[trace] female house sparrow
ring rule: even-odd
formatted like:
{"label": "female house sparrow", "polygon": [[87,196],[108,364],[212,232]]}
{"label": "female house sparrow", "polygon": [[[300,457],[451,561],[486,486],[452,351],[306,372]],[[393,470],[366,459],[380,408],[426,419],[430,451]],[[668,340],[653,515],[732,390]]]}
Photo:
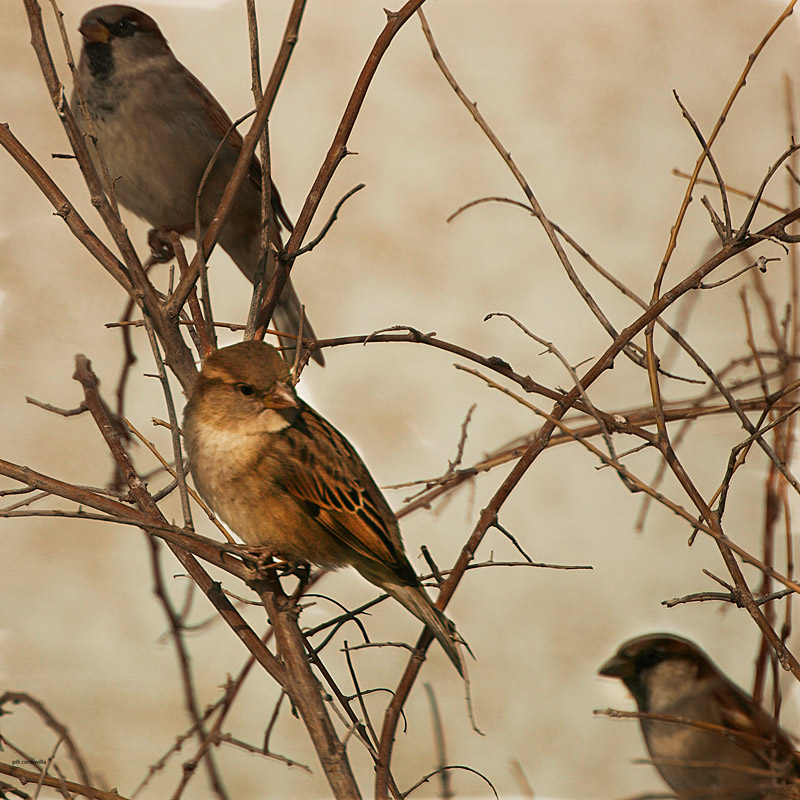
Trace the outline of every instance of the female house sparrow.
{"label": "female house sparrow", "polygon": [[207,357],[185,410],[183,432],[196,488],[218,515],[248,544],[265,546],[289,559],[307,561],[329,568],[352,565],[362,576],[391,595],[429,627],[461,675],[464,670],[454,640],[452,623],[432,604],[405,555],[396,517],[350,442],[295,394],[286,364],[271,345],[257,341],[247,341],[218,350]]}
{"label": "female house sparrow", "polygon": [[[602,675],[620,678],[632,694],[640,713],[676,717],[683,722],[659,721],[643,717],[639,720],[647,748],[663,780],[682,798],[694,800],[774,800],[800,797],[800,762],[791,741],[771,716],[746,693],[727,678],[698,647],[688,640],[670,634],[650,634],[627,641],[598,671]],[[684,722],[688,721],[717,726],[724,731],[702,730]]]}
{"label": "female house sparrow", "polygon": [[[129,6],[114,5],[97,8],[84,15],[79,28],[84,41],[77,74],[119,202],[154,227],[194,236],[195,206],[201,178],[217,146],[228,132],[227,140],[204,186],[199,217],[204,228],[210,221],[241,149],[242,138],[236,130],[230,132],[231,120],[210,92],[175,57],[153,18]],[[249,177],[242,188],[218,242],[252,283],[259,254],[261,173],[257,157],[251,161]],[[287,282],[274,315],[278,329],[296,335],[300,320],[300,302],[291,283]],[[292,227],[273,184],[269,232],[270,243],[281,249],[280,223]],[[269,252],[266,271],[268,280],[275,271],[275,252]],[[315,336],[307,320],[303,322],[306,335]],[[316,351],[315,360],[324,363]]]}

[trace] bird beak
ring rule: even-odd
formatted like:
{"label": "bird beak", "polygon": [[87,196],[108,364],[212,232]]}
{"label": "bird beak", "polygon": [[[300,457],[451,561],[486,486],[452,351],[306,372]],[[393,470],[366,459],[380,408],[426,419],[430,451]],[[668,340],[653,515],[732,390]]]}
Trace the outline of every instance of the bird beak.
{"label": "bird beak", "polygon": [[632,674],[632,665],[629,659],[623,657],[618,654],[616,654],[603,664],[597,672],[601,675],[609,677],[623,678]]}
{"label": "bird beak", "polygon": [[274,409],[298,408],[298,398],[291,388],[278,383],[264,398],[264,404],[267,408]]}
{"label": "bird beak", "polygon": [[107,43],[110,37],[110,32],[104,23],[96,19],[90,19],[83,22],[78,29],[84,40],[88,43]]}

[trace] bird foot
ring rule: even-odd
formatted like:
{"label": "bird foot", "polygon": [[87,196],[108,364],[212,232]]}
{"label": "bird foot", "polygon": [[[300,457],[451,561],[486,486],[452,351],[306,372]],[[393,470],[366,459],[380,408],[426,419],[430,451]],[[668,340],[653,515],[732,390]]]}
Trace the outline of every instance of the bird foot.
{"label": "bird foot", "polygon": [[147,235],[148,243],[153,261],[160,263],[166,263],[172,260],[175,256],[174,248],[170,239],[171,233],[176,233],[180,236],[184,235],[192,230],[194,226],[191,223],[177,226],[162,226],[150,229]]}
{"label": "bird foot", "polygon": [[292,576],[296,577],[302,582],[307,583],[310,572],[310,563],[303,561],[298,561],[284,560],[280,570],[281,577]]}
{"label": "bird foot", "polygon": [[276,571],[284,567],[286,563],[275,549],[260,545],[239,545],[241,551],[255,558],[256,560],[255,568],[260,572],[269,570]]}
{"label": "bird foot", "polygon": [[150,249],[153,261],[160,263],[166,263],[172,260],[175,255],[173,246],[169,239],[170,230],[162,226],[162,227],[150,229],[147,235],[148,245]]}
{"label": "bird foot", "polygon": [[273,548],[257,545],[245,545],[241,547],[242,551],[256,558],[256,568],[260,571],[273,570],[279,577],[296,576],[303,586],[307,583],[310,572],[310,564],[304,561],[287,558]]}

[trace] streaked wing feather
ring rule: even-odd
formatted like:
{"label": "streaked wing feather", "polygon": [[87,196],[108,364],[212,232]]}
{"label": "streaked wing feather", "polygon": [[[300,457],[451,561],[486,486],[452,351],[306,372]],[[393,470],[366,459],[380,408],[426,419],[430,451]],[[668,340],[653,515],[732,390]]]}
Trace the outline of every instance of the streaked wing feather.
{"label": "streaked wing feather", "polygon": [[794,751],[794,747],[769,714],[760,707],[753,707],[746,698],[733,691],[721,691],[713,693],[719,704],[723,725],[733,731],[748,735],[736,740],[740,746],[753,754],[767,766],[772,766],[766,756],[769,751],[768,743],[773,742],[778,752],[778,760],[782,761]]}
{"label": "streaked wing feather", "polygon": [[285,490],[311,507],[310,512],[325,530],[364,557],[388,566],[394,571],[404,573],[409,566],[402,550],[395,517],[357,453],[338,431],[309,408],[305,406],[297,424],[286,431],[286,440],[291,448],[291,456],[284,465],[287,472]]}
{"label": "streaked wing feather", "polygon": [[[241,149],[243,142],[243,137],[236,128],[232,128],[233,123],[226,111],[202,83],[190,71],[184,70],[187,81],[195,87],[200,94],[205,96],[208,101],[204,108],[210,128],[220,140],[228,133],[226,143],[237,152]],[[285,209],[275,184],[271,181],[271,203],[276,217],[289,232],[293,231],[293,225]],[[262,186],[260,161],[255,155],[250,163],[248,174],[249,179],[260,191]],[[274,243],[279,249],[283,244],[279,241]]]}

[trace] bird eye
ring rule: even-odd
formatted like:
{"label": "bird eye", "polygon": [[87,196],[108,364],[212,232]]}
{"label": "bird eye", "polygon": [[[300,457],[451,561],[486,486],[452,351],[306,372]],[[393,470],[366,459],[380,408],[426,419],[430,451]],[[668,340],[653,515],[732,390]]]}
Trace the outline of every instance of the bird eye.
{"label": "bird eye", "polygon": [[242,395],[248,397],[254,395],[254,389],[251,385],[243,383],[238,383],[235,387],[238,392]]}
{"label": "bird eye", "polygon": [[128,18],[123,18],[114,26],[116,35],[124,37],[132,35],[138,28],[138,22]]}

